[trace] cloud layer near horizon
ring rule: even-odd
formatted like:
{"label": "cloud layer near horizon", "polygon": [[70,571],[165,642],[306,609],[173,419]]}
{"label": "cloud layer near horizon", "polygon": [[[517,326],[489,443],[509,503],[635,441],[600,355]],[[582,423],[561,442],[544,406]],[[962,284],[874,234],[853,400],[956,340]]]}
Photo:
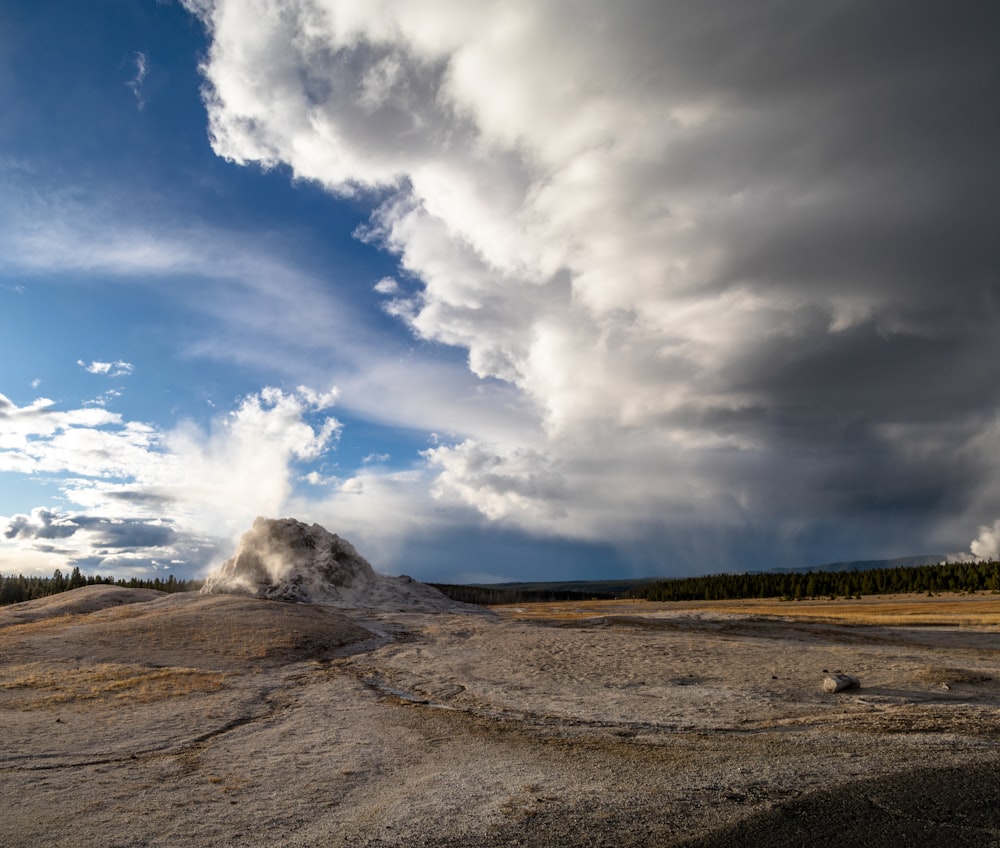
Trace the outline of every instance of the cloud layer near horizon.
{"label": "cloud layer near horizon", "polygon": [[708,554],[743,561],[838,547],[875,553],[964,540],[999,513],[997,401],[1000,300],[992,207],[997,185],[997,12],[985,2],[950,11],[936,3],[740,4],[714,2],[547,3],[299,0],[188,0],[212,37],[203,69],[211,138],[216,153],[238,164],[281,165],[341,196],[377,190],[385,199],[361,236],[399,255],[401,278],[378,283],[387,307],[420,338],[465,348],[474,374],[513,384],[536,409],[538,426],[497,441],[475,432],[427,453],[438,497],[470,505],[493,521],[573,538],[612,538],[690,558]]}

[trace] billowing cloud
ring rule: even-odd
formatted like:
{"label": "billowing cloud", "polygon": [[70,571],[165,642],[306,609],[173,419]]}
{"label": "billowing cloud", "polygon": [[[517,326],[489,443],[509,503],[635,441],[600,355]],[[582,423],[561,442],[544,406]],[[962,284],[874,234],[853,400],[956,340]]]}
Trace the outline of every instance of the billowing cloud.
{"label": "billowing cloud", "polygon": [[25,473],[62,472],[100,478],[122,477],[140,472],[151,449],[155,448],[157,437],[152,428],[140,423],[124,423],[120,415],[100,408],[58,410],[55,401],[45,398],[37,399],[27,406],[19,407],[4,395],[0,395],[0,470]]}
{"label": "billowing cloud", "polygon": [[3,535],[8,539],[24,538],[29,539],[50,539],[65,538],[73,535],[81,528],[70,518],[48,509],[42,508],[35,508],[30,515],[17,515],[10,519]]}
{"label": "billowing cloud", "polygon": [[931,2],[736,5],[716,2],[546,3],[301,0],[188,0],[212,36],[204,71],[210,135],[216,153],[238,164],[282,165],[342,196],[377,188],[386,198],[360,236],[397,254],[413,291],[386,279],[375,285],[389,309],[419,337],[466,349],[472,373],[513,386],[533,409],[537,426],[497,439],[469,428],[462,439],[428,454],[437,494],[526,529],[582,537],[597,529],[627,540],[640,528],[666,551],[695,521],[732,540],[719,548],[724,561],[756,564],[748,536],[768,538],[760,550],[808,555],[822,539],[846,553],[906,551],[980,522],[969,510],[990,508],[1000,494],[974,458],[987,446],[994,452],[1000,309],[993,217],[1000,121],[991,105],[1000,80],[993,54],[998,11],[983,3],[954,14]]}
{"label": "billowing cloud", "polygon": [[64,501],[77,505],[77,511],[41,508],[0,521],[3,539],[14,548],[62,556],[63,564],[97,563],[110,571],[126,561],[130,573],[179,561],[194,573],[249,526],[256,515],[281,515],[293,495],[298,466],[319,459],[336,444],[342,425],[328,413],[338,394],[302,387],[290,392],[268,387],[243,399],[234,411],[213,421],[208,430],[187,421],[166,432],[100,409],[58,411],[52,401],[41,400],[22,408],[0,395],[0,471],[58,475]]}

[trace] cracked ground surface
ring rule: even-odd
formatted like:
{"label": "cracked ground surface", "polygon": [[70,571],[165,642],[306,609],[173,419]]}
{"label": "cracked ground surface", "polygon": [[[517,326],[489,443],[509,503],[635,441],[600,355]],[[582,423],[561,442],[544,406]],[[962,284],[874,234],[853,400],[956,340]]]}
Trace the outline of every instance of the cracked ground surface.
{"label": "cracked ground surface", "polygon": [[[539,615],[427,615],[339,610],[228,597],[126,595],[98,586],[0,612],[0,789],[6,801],[0,836],[3,846],[481,846],[800,845],[805,844],[1000,845],[1000,629],[991,623],[876,625],[701,608],[596,606],[571,615],[555,607]],[[861,676],[862,689],[830,696],[819,689],[824,674],[838,669]]]}

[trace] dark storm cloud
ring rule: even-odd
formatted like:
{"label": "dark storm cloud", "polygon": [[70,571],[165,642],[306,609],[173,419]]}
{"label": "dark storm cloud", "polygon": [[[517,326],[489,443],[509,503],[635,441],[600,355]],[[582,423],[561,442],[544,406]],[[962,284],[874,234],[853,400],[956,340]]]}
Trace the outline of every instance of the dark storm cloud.
{"label": "dark storm cloud", "polygon": [[174,527],[160,521],[151,521],[143,519],[112,519],[82,514],[70,515],[44,509],[34,509],[30,515],[17,515],[10,519],[4,533],[6,539],[45,540],[68,538],[84,530],[91,535],[91,543],[98,547],[121,549],[136,549],[168,546],[178,538]]}
{"label": "dark storm cloud", "polygon": [[134,576],[150,579],[167,571],[182,579],[195,579],[201,576],[209,566],[216,564],[231,553],[232,543],[226,540],[177,533],[166,552],[163,547],[144,548],[140,546],[134,548],[109,546],[106,550],[95,546],[86,553],[66,551],[69,565],[78,567],[86,574],[114,574],[118,576]]}
{"label": "dark storm cloud", "polygon": [[884,315],[915,311],[918,327],[930,324],[922,309],[958,330],[970,320],[989,321],[998,309],[996,202],[1000,113],[995,104],[1000,78],[995,46],[1000,35],[1000,8],[991,3],[794,3],[747,4],[739,11],[730,3],[660,5],[667,85],[716,99],[733,110],[721,123],[709,123],[672,151],[663,171],[672,187],[713,188],[723,198],[743,192],[748,204],[719,214],[705,235],[729,245],[729,260],[718,281],[719,285],[749,284],[762,289],[786,288],[791,293],[869,294],[900,301],[883,303]]}
{"label": "dark storm cloud", "polygon": [[139,550],[145,548],[162,547],[170,545],[177,539],[177,533],[173,527],[160,521],[150,521],[142,519],[125,519],[109,520],[104,518],[78,517],[75,522],[93,533],[93,543],[95,547]]}
{"label": "dark storm cloud", "polygon": [[[715,185],[722,196],[744,191],[753,205],[719,217],[710,235],[730,244],[730,259],[721,281],[802,292],[817,288],[835,294],[872,293],[897,297],[912,309],[925,300],[963,310],[966,295],[978,306],[985,295],[996,309],[998,252],[994,216],[998,171],[996,146],[1000,133],[1000,110],[994,106],[1000,75],[994,47],[1000,34],[1000,7],[983,2],[951,7],[936,3],[755,3],[742,15],[721,15],[695,53],[681,59],[681,73],[689,86],[722,98],[736,109],[721,132],[710,124],[671,157],[668,167],[672,184]],[[679,45],[677,38],[663,47],[667,56]]]}
{"label": "dark storm cloud", "polygon": [[4,531],[5,538],[10,539],[49,539],[68,538],[78,531],[79,525],[73,522],[71,518],[53,511],[42,509],[36,509],[29,515],[22,514],[13,516]]}
{"label": "dark storm cloud", "polygon": [[[724,136],[708,126],[671,165],[678,179],[742,194],[743,205],[714,219],[706,238],[728,245],[728,259],[714,284],[721,289],[742,286],[802,307],[787,332],[753,343],[726,369],[732,388],[753,394],[756,409],[742,422],[771,446],[780,476],[819,474],[806,496],[846,518],[904,513],[920,520],[961,513],[985,488],[995,508],[994,471],[975,444],[996,417],[1000,395],[1000,233],[997,225],[1000,65],[1000,8],[994,4],[882,3],[775,3],[749,6],[743,16],[714,16],[690,7],[704,38],[678,61],[690,86],[727,94],[743,113],[730,121]],[[841,299],[841,317],[828,305]]]}
{"label": "dark storm cloud", "polygon": [[112,500],[133,504],[141,505],[145,507],[156,507],[163,508],[168,506],[175,502],[174,498],[156,493],[137,490],[122,490],[120,491],[110,491],[106,493],[107,497]]}

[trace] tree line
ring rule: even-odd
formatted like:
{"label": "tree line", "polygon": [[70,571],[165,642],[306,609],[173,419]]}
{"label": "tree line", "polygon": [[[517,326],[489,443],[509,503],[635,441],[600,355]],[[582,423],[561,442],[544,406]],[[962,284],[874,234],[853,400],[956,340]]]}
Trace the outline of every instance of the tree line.
{"label": "tree line", "polygon": [[723,574],[665,580],[637,587],[631,593],[631,597],[653,601],[731,600],[749,598],[779,598],[790,600],[813,598],[859,597],[863,595],[876,595],[918,593],[967,593],[985,591],[1000,593],[1000,562],[949,563],[911,567],[897,567],[860,571]]}
{"label": "tree line", "polygon": [[486,606],[490,605],[519,604],[540,602],[595,600],[611,600],[622,596],[605,592],[582,592],[578,590],[562,590],[553,588],[535,589],[522,587],[460,585],[429,583],[452,600],[466,603]]}
{"label": "tree line", "polygon": [[169,592],[196,591],[204,584],[201,580],[178,579],[170,574],[165,580],[158,577],[151,580],[132,578],[127,580],[97,575],[83,575],[78,567],[74,567],[71,573],[67,575],[57,568],[51,577],[32,576],[28,578],[21,574],[14,576],[0,575],[0,605],[7,605],[41,598],[89,585],[112,585],[128,588],[143,588]]}
{"label": "tree line", "polygon": [[[859,597],[863,595],[965,593],[986,591],[1000,593],[1000,561],[982,561],[853,571],[720,574],[662,580],[635,586],[626,592],[586,591],[578,589],[560,589],[552,583],[536,589],[525,586],[476,586],[430,583],[452,599],[478,605],[519,604],[537,602],[598,600],[626,597],[654,601],[730,600],[749,598],[780,598],[788,600],[829,597]],[[175,578],[129,579],[84,575],[77,566],[67,575],[57,568],[51,577],[0,576],[0,605],[7,605],[45,597],[87,585],[113,585],[128,588],[145,588],[168,592],[198,591],[203,584],[203,580]]]}
{"label": "tree line", "polygon": [[560,589],[557,584],[547,584],[536,589],[526,586],[478,586],[443,584],[431,584],[450,598],[467,603],[482,605],[518,604],[540,602],[595,600],[629,598],[656,601],[729,600],[753,598],[778,598],[789,600],[816,598],[853,598],[867,595],[965,593],[986,591],[1000,593],[1000,562],[981,561],[849,571],[832,571],[723,574],[643,582],[622,592],[593,591],[577,588]]}

